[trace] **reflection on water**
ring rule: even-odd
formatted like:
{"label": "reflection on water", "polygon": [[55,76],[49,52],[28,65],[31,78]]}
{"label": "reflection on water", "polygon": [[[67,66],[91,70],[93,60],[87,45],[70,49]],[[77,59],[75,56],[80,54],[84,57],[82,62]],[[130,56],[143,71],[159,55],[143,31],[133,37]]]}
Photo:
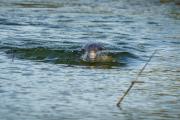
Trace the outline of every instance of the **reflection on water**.
{"label": "reflection on water", "polygon": [[[5,120],[13,119],[16,120],[56,120],[63,119],[74,120],[78,119],[89,120],[115,120],[122,119],[133,120],[131,119],[179,120],[180,116],[179,112],[180,108],[179,100],[180,88],[180,78],[179,74],[180,70],[180,58],[179,54],[180,48],[179,38],[180,30],[180,22],[179,15],[180,11],[178,1],[164,0],[153,0],[149,1],[143,0],[79,0],[33,0],[29,1],[21,0],[1,0],[0,7],[0,119]],[[81,58],[82,54],[81,47],[90,42],[99,42],[105,45],[107,54],[113,57],[114,61],[105,63],[97,63],[83,62]],[[124,100],[120,109],[115,106],[118,99],[128,87],[132,80],[134,80],[138,72],[156,49],[159,50],[138,80],[145,81],[141,84],[136,84],[128,95]]]}

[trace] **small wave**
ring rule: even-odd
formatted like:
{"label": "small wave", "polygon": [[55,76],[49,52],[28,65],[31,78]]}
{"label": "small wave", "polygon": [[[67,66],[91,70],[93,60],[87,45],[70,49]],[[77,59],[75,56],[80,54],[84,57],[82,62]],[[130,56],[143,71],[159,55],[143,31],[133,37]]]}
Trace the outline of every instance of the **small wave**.
{"label": "small wave", "polygon": [[0,25],[5,25],[18,26],[23,26],[27,24],[15,22],[9,21],[6,19],[0,19]]}
{"label": "small wave", "polygon": [[14,3],[14,5],[19,7],[26,8],[57,8],[62,7],[65,5],[58,3],[53,3],[51,2],[47,3],[49,2],[44,3],[40,2],[42,3],[38,2],[33,3],[35,2],[22,2],[20,3]]}
{"label": "small wave", "polygon": [[127,61],[128,58],[135,58],[137,57],[133,54],[128,52],[123,52],[111,50],[103,51],[105,52],[114,59],[113,60],[112,62],[86,62],[81,59],[83,54],[84,53],[80,50],[60,49],[56,49],[40,47],[32,48],[24,48],[6,47],[1,47],[1,49],[4,49],[7,54],[13,56],[18,59],[25,59],[34,61],[38,62],[42,62],[55,64],[59,64],[76,65],[95,66],[106,66],[110,67],[115,66],[123,66],[127,64],[128,64]]}

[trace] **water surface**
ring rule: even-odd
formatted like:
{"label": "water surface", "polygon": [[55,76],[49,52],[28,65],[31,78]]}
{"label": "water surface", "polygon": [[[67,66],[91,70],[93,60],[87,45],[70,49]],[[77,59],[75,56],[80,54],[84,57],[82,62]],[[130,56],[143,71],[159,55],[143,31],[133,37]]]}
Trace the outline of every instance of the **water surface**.
{"label": "water surface", "polygon": [[[22,0],[1,0],[0,7],[0,120],[58,120],[62,119],[73,120],[117,120],[121,119],[128,120],[136,119],[173,120],[179,120],[180,116],[180,95],[180,62],[180,5],[173,3],[161,3],[157,0],[145,1],[147,0],[75,0],[32,0],[28,1]],[[116,59],[116,63],[100,64],[94,64],[82,63],[80,58],[82,54],[81,47],[89,42],[100,42],[104,44],[106,48],[110,53]],[[156,49],[158,50],[139,79],[145,83],[135,85],[130,93],[124,100],[120,109],[115,106],[118,99],[128,87],[135,78],[138,72]]]}

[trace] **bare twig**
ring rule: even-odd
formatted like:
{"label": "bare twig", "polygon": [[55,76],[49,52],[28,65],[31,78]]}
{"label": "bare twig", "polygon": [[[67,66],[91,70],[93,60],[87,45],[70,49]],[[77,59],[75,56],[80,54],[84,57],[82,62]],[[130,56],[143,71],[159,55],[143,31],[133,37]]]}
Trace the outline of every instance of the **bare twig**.
{"label": "bare twig", "polygon": [[131,84],[126,91],[122,97],[120,97],[120,98],[116,105],[119,107],[120,107],[120,105],[123,100],[128,93],[131,89],[135,83],[145,83],[142,81],[138,81],[138,78],[142,73],[148,64],[151,60],[153,56],[154,56],[157,51],[158,50],[155,50],[152,55],[151,55],[149,59],[143,67],[139,72],[137,75],[136,79],[135,80],[131,82]]}
{"label": "bare twig", "polygon": [[139,72],[137,75],[136,79],[134,80],[138,80],[138,78],[144,70],[148,64],[151,60],[153,56],[154,56],[157,51],[158,50],[155,50],[146,63],[143,67]]}

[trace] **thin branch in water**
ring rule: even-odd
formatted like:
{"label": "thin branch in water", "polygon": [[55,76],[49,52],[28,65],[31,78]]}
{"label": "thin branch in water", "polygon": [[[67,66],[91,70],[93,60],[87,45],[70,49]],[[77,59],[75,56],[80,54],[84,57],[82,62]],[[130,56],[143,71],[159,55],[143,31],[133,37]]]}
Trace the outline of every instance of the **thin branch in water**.
{"label": "thin branch in water", "polygon": [[132,81],[131,84],[127,90],[124,94],[119,100],[117,104],[118,107],[120,107],[120,103],[122,102],[124,98],[128,93],[131,89],[135,83],[144,83],[140,81]]}
{"label": "thin branch in water", "polygon": [[120,107],[120,105],[123,100],[128,93],[134,85],[136,83],[145,83],[142,81],[138,81],[139,76],[140,76],[148,64],[151,60],[153,56],[154,56],[157,51],[158,50],[155,50],[152,55],[151,55],[149,59],[143,67],[144,68],[140,69],[139,73],[137,75],[136,79],[133,81],[132,81],[130,85],[122,97],[120,97],[120,98],[116,105],[118,106],[116,107]]}
{"label": "thin branch in water", "polygon": [[136,79],[134,80],[138,80],[138,78],[142,73],[148,64],[151,60],[154,55],[156,54],[157,50],[155,50],[146,63],[143,67],[139,72],[137,75]]}

